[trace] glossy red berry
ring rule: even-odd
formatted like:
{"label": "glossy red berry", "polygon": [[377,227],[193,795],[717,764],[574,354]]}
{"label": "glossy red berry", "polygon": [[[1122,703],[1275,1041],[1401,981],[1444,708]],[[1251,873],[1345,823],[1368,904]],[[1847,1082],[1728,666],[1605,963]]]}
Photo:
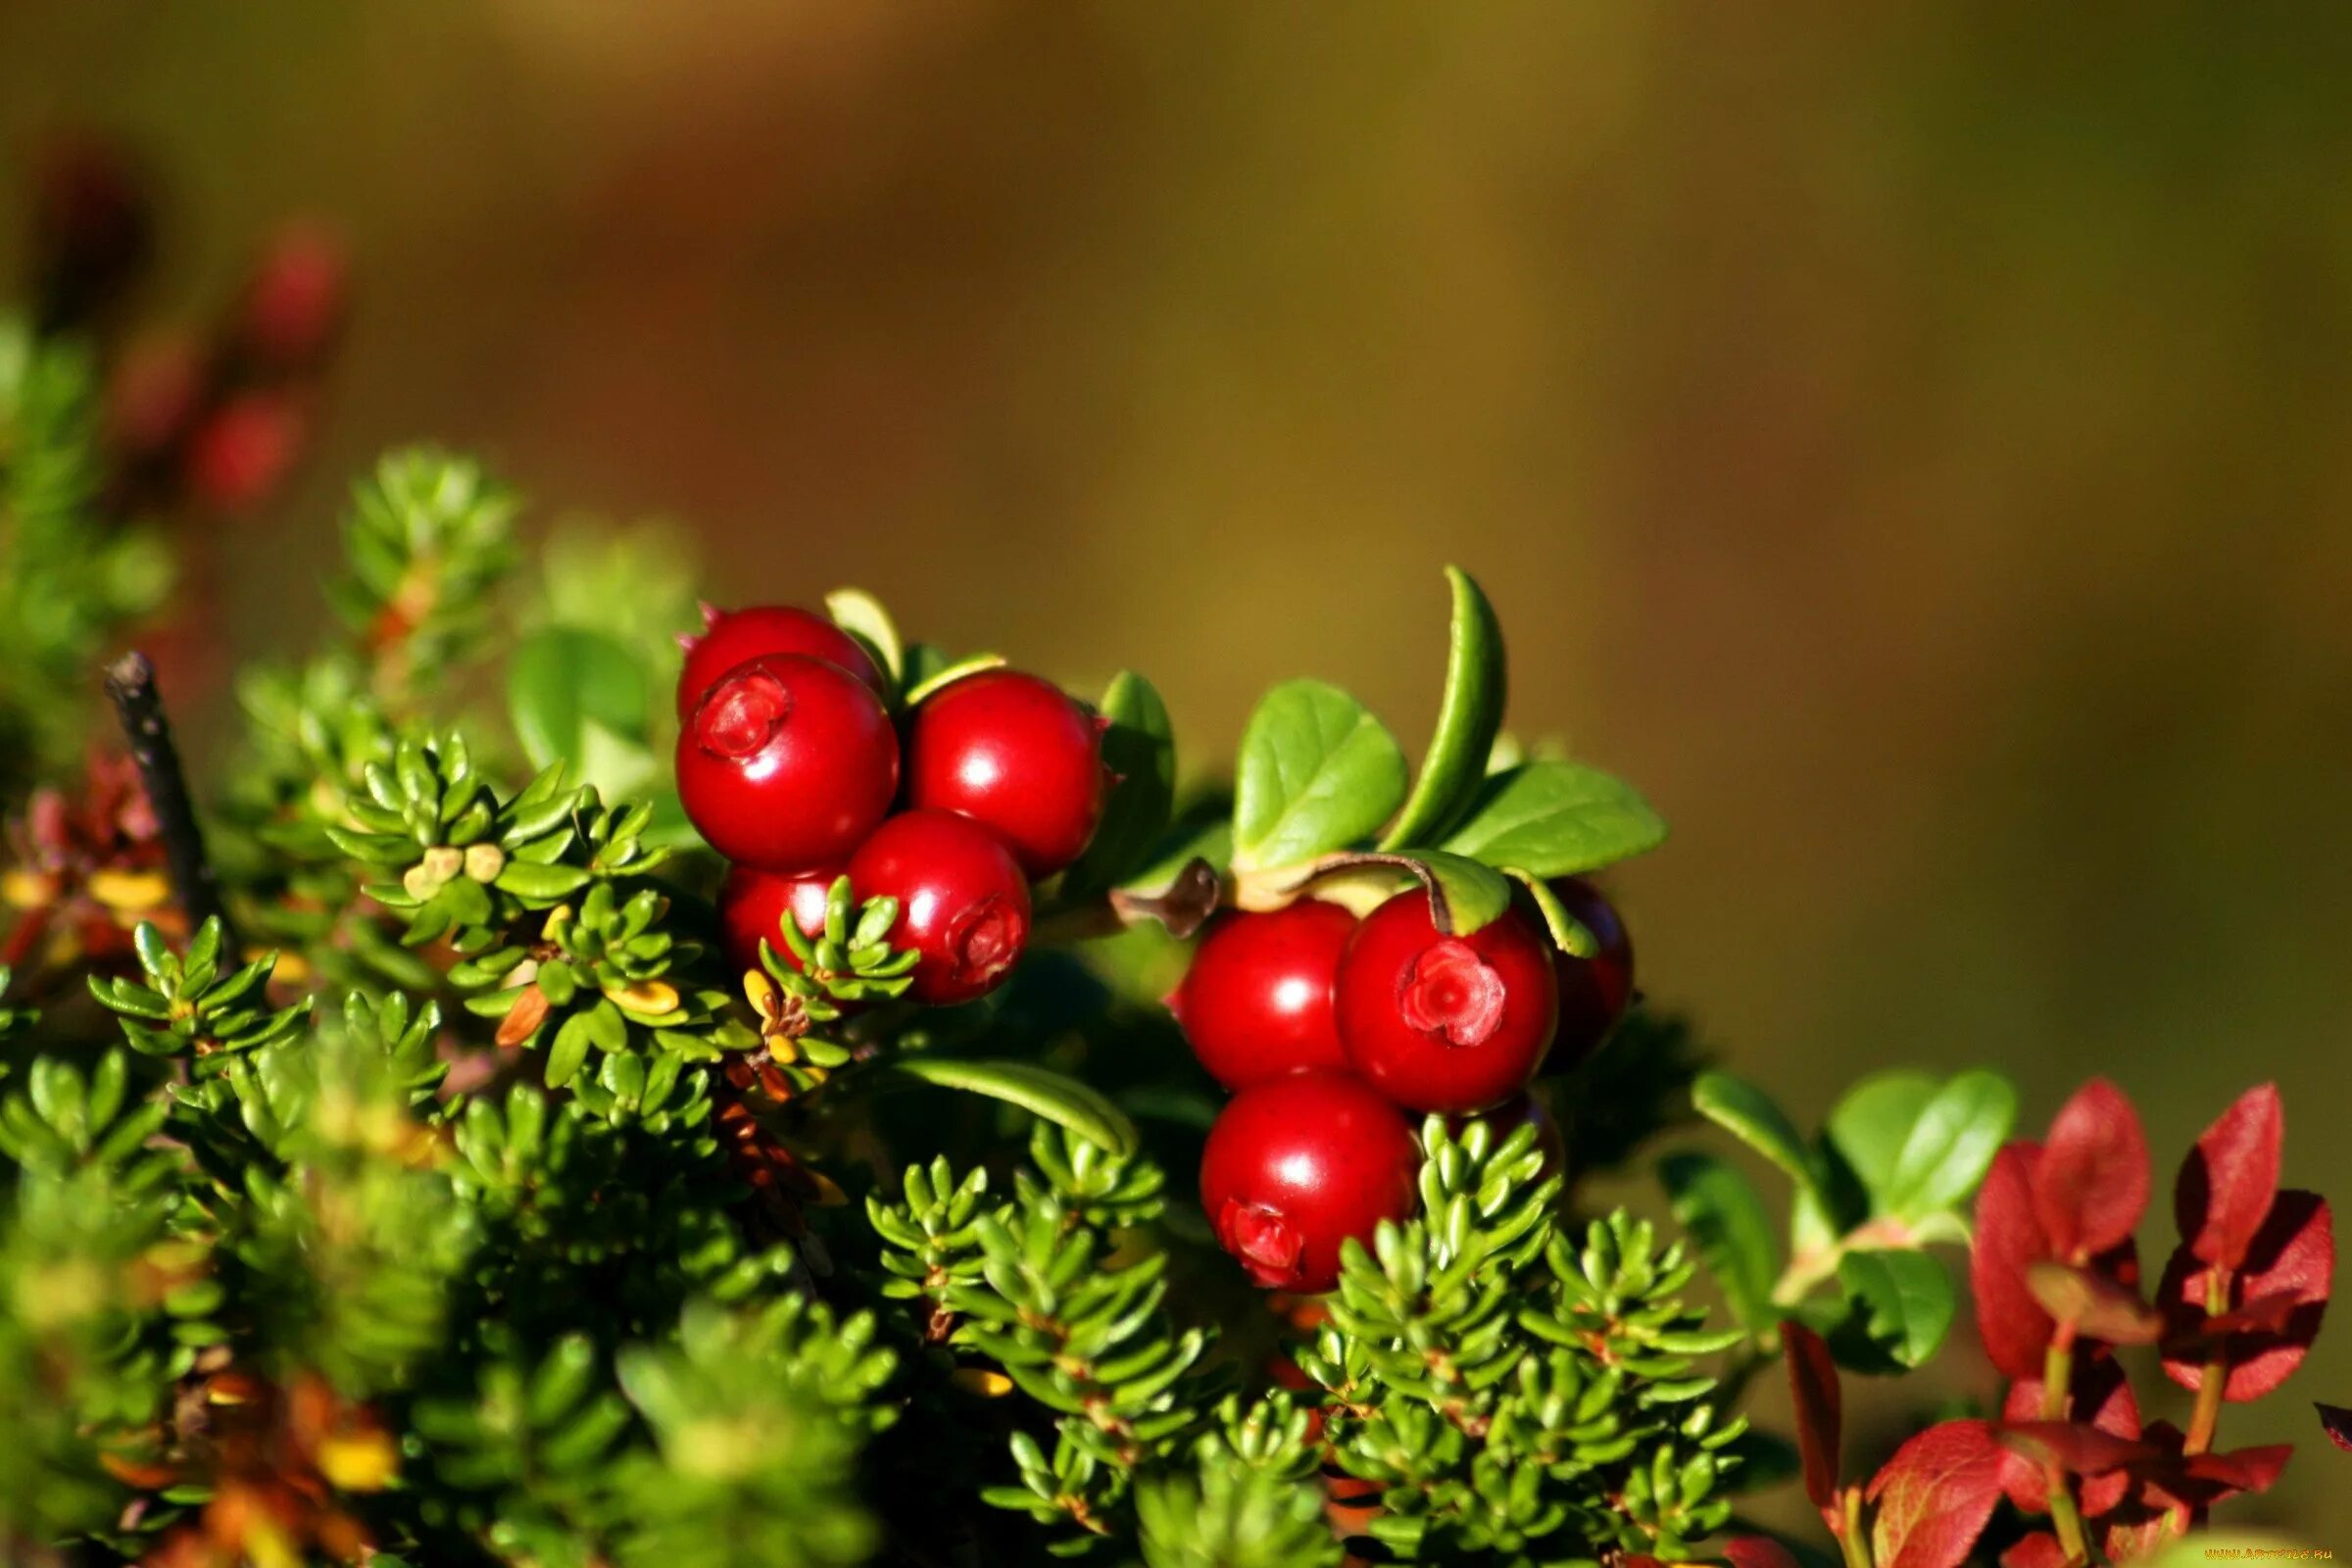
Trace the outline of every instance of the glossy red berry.
{"label": "glossy red berry", "polygon": [[1347,1065],[1335,1015],[1334,987],[1340,960],[1357,922],[1350,912],[1335,904],[1309,899],[1270,912],[1224,912],[1209,927],[1169,1004],[1202,1066],[1230,1091],[1298,1070]]}
{"label": "glossy red berry", "polygon": [[890,818],[851,858],[848,873],[860,900],[888,896],[900,900],[901,913],[887,940],[896,949],[913,948],[920,955],[908,993],[916,1000],[936,1006],[967,1002],[991,992],[1007,977],[1027,943],[1031,911],[1028,884],[1007,849],[985,828],[951,813],[917,809]]}
{"label": "glossy red berry", "polygon": [[910,719],[907,749],[908,799],[915,808],[949,810],[983,823],[1004,839],[1030,877],[1042,878],[1067,866],[1083,853],[1101,821],[1107,786],[1101,751],[1102,726],[1094,714],[1047,680],[1016,671],[991,670],[956,680],[923,702]]}
{"label": "glossy red berry", "polygon": [[724,955],[731,969],[739,974],[760,968],[760,945],[764,940],[783,962],[796,968],[800,966],[781,934],[781,923],[788,913],[801,933],[813,941],[823,936],[829,891],[842,872],[837,865],[801,873],[773,873],[743,865],[732,867],[720,890],[717,902]]}
{"label": "glossy red berry", "polygon": [[1630,938],[1620,915],[1599,889],[1581,878],[1562,878],[1547,885],[1568,911],[1596,938],[1597,953],[1589,960],[1554,950],[1560,998],[1560,1019],[1554,1055],[1556,1067],[1573,1066],[1597,1049],[1627,1010],[1633,994],[1634,956]]}
{"label": "glossy red berry", "polygon": [[677,690],[677,710],[682,719],[691,712],[704,694],[725,673],[749,660],[775,654],[802,655],[829,661],[854,674],[879,697],[888,694],[887,680],[861,643],[825,616],[794,606],[760,606],[726,612],[705,604],[703,613],[707,627],[702,634],[678,639],[687,652]]}
{"label": "glossy red berry", "polygon": [[1497,1148],[1522,1126],[1531,1123],[1536,1127],[1536,1148],[1544,1157],[1539,1176],[1545,1178],[1565,1171],[1567,1151],[1564,1132],[1543,1098],[1531,1088],[1488,1110],[1448,1118],[1449,1131],[1458,1139],[1473,1122],[1483,1122],[1490,1128],[1491,1148]]}
{"label": "glossy red berry", "polygon": [[898,786],[899,755],[896,734],[878,698],[855,676],[830,662],[806,656],[779,655],[751,660],[724,673],[704,696],[682,728],[676,751],[676,782],[687,815],[711,847],[730,859],[765,870],[794,873],[840,863],[886,816]]}
{"label": "glossy red berry", "polygon": [[1552,1041],[1558,1013],[1558,992],[1548,938],[1513,908],[1464,936],[1437,931],[1428,894],[1416,887],[1388,900],[1360,924],[1341,964],[1336,991],[1340,1031],[1350,1065],[1396,1103],[1417,1110],[1455,1114],[1494,1105],[1527,1086]]}
{"label": "glossy red berry", "polygon": [[1414,1207],[1419,1150],[1402,1114],[1366,1082],[1347,1072],[1320,1069],[1268,1080],[1242,1091],[1225,1106],[1210,1130],[1200,1169],[1202,1206],[1220,1243],[1259,1286],[1308,1294],[1330,1290],[1339,1279],[1341,1245],[1351,1236],[1368,1243],[1380,1219],[1404,1220]]}

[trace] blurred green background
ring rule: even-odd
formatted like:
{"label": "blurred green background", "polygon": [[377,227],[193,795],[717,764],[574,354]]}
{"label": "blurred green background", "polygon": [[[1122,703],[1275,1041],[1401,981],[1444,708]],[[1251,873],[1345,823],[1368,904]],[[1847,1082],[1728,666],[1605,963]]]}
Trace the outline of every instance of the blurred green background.
{"label": "blurred green background", "polygon": [[[1881,1064],[1994,1062],[2019,1077],[2034,1132],[2081,1077],[2107,1072],[2140,1100],[2168,1193],[2173,1160],[2232,1093],[2275,1075],[2289,1103],[2288,1180],[2352,1197],[2352,1152],[2336,1142],[2352,961],[2352,19],[2340,10],[1592,7],[842,5],[508,0],[460,5],[0,3],[0,205],[20,210],[22,151],[58,126],[121,130],[146,149],[172,193],[160,315],[208,310],[274,217],[324,214],[354,242],[359,310],[318,447],[287,501],[231,540],[221,637],[239,651],[285,645],[309,617],[346,478],[388,443],[425,435],[481,451],[552,514],[670,514],[700,537],[715,598],[810,597],[842,581],[876,589],[919,635],[1005,652],[1083,684],[1131,662],[1164,687],[1197,770],[1216,764],[1261,685],[1299,672],[1345,682],[1416,738],[1435,712],[1447,560],[1483,577],[1512,633],[1515,720],[1641,782],[1677,827],[1669,848],[1619,877],[1652,994],[1694,1010],[1729,1061],[1815,1118],[1840,1085]],[[2338,1326],[2279,1398],[2225,1424],[2227,1440],[2302,1445],[2282,1491],[2236,1512],[2352,1547],[2352,1461],[2321,1443],[2304,1399],[2352,1400],[2352,1327]],[[1981,1392],[1990,1375],[1956,1342],[1944,1375]]]}

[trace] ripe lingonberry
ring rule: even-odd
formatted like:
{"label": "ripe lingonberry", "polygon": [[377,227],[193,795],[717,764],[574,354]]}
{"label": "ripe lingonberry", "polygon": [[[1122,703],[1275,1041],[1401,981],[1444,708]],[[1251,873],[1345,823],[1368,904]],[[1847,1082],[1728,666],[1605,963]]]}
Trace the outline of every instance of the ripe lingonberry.
{"label": "ripe lingonberry", "polygon": [[1258,1285],[1301,1293],[1327,1292],[1338,1282],[1342,1243],[1351,1237],[1368,1242],[1381,1219],[1403,1221],[1413,1208],[1419,1149],[1401,1113],[1369,1085],[1349,1073],[1318,1069],[1269,1080],[1242,1091],[1222,1109],[1207,1137],[1200,1173],[1200,1201],[1218,1240]]}
{"label": "ripe lingonberry", "polygon": [[952,811],[983,823],[1002,837],[1030,877],[1043,878],[1071,864],[1084,852],[1102,817],[1107,782],[1101,752],[1102,725],[1096,716],[1049,681],[1020,672],[994,669],[955,681],[920,704],[908,726],[908,800],[913,807]]}
{"label": "ripe lingonberry", "polygon": [[1347,1065],[1335,1014],[1334,986],[1340,960],[1356,924],[1353,914],[1337,905],[1308,898],[1274,911],[1222,913],[1210,926],[1169,1004],[1202,1066],[1229,1091],[1298,1070]]}
{"label": "ripe lingonberry", "polygon": [[1597,951],[1590,960],[1556,952],[1556,967],[1560,997],[1560,1019],[1555,1050],[1559,1067],[1572,1066],[1595,1051],[1626,1011],[1633,992],[1634,956],[1629,934],[1618,912],[1598,888],[1581,878],[1562,878],[1547,885],[1566,909],[1596,939]]}
{"label": "ripe lingonberry", "polygon": [[717,899],[724,956],[731,969],[739,974],[760,968],[760,944],[764,940],[782,962],[798,969],[800,962],[780,934],[782,921],[788,914],[802,934],[814,941],[823,935],[829,891],[842,872],[837,865],[801,873],[774,873],[744,865],[732,866]]}
{"label": "ripe lingonberry", "polygon": [[725,612],[706,604],[702,610],[707,628],[701,635],[682,635],[678,640],[687,653],[677,688],[677,710],[681,718],[691,712],[704,694],[725,673],[751,659],[777,654],[803,655],[828,661],[851,672],[878,696],[887,695],[887,682],[862,644],[824,615],[792,606],[761,606]]}
{"label": "ripe lingonberry", "polygon": [[1336,990],[1340,1034],[1350,1064],[1396,1103],[1410,1108],[1451,1114],[1486,1109],[1525,1087],[1552,1042],[1558,1011],[1558,990],[1548,938],[1512,908],[1466,935],[1447,935],[1435,928],[1430,896],[1417,887],[1389,899],[1359,925],[1341,963]]}
{"label": "ripe lingonberry", "polygon": [[778,655],[751,660],[726,672],[707,691],[681,730],[676,752],[676,781],[687,815],[712,848],[733,860],[769,871],[796,872],[840,863],[886,816],[897,788],[900,757],[896,735],[878,698],[854,675],[828,661],[806,656]]}
{"label": "ripe lingonberry", "polygon": [[911,810],[891,818],[873,833],[850,859],[849,873],[859,898],[895,897],[902,910],[887,939],[894,949],[914,949],[919,955],[908,995],[934,1006],[968,1002],[988,993],[1007,977],[1027,943],[1031,910],[1028,884],[1009,852],[987,828],[942,810]]}

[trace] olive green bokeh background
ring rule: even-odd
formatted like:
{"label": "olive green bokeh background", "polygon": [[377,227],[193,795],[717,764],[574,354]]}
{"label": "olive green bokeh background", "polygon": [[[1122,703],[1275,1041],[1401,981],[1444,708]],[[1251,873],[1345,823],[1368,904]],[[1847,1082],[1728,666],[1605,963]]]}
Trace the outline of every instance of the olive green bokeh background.
{"label": "olive green bokeh background", "polygon": [[[868,585],[922,633],[1091,682],[1130,662],[1162,684],[1196,768],[1214,764],[1267,680],[1310,672],[1348,684],[1416,740],[1435,711],[1447,560],[1483,576],[1513,639],[1515,719],[1643,784],[1677,827],[1669,848],[1619,877],[1651,991],[1696,1011],[1731,1062],[1816,1117],[1838,1086],[1881,1064],[1995,1062],[2019,1078],[2034,1130],[2082,1076],[2111,1073],[2140,1101],[2162,1169],[2237,1089],[2275,1075],[2289,1104],[2288,1179],[2352,1198],[2342,1120],[2352,928],[2352,20],[2339,10],[1487,6],[612,5],[517,0],[466,6],[15,0],[0,6],[0,202],[21,212],[21,153],[45,128],[96,124],[138,137],[174,190],[164,316],[217,297],[267,221],[289,209],[333,216],[357,247],[360,310],[319,447],[289,502],[236,537],[227,636],[243,650],[282,645],[326,561],[343,480],[387,443],[424,435],[480,450],[552,511],[673,515],[699,533],[725,600]],[[2352,1401],[2352,1325],[2338,1324],[2294,1382],[2225,1437],[2302,1445],[2281,1491],[2238,1511],[2352,1550],[2352,1460],[2322,1444],[2303,1400]],[[1990,1386],[1963,1332],[1943,1364],[1955,1387]]]}

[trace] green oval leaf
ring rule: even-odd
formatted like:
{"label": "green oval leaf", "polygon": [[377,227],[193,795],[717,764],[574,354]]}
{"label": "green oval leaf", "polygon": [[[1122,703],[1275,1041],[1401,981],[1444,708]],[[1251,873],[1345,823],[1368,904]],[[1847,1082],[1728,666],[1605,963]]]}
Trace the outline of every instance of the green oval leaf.
{"label": "green oval leaf", "polygon": [[877,598],[859,589],[845,588],[832,591],[825,596],[826,611],[836,624],[865,644],[894,685],[903,681],[905,662],[904,647],[894,621]]}
{"label": "green oval leaf", "polygon": [[1584,873],[1655,848],[1666,839],[1666,825],[1631,786],[1596,768],[1544,759],[1525,763],[1484,781],[1468,818],[1444,841],[1443,848],[1496,865],[1508,865],[1544,878]]}
{"label": "green oval leaf", "polygon": [[1453,595],[1447,671],[1438,721],[1418,777],[1400,813],[1381,842],[1382,849],[1438,841],[1468,807],[1484,775],[1504,711],[1507,683],[1504,644],[1496,615],[1477,583],[1459,568],[1446,567]]}
{"label": "green oval leaf", "polygon": [[1763,1091],[1727,1073],[1709,1070],[1698,1075],[1691,1088],[1694,1107],[1782,1169],[1806,1192],[1812,1192],[1817,1182],[1814,1160],[1802,1136],[1777,1104]]}
{"label": "green oval leaf", "polygon": [[1140,869],[1168,826],[1174,798],[1176,763],[1172,727],[1162,698],[1148,679],[1131,671],[1122,671],[1109,682],[1099,709],[1107,725],[1102,742],[1103,764],[1114,777],[1101,823],[1084,856],[1064,873],[1064,896],[1100,892]]}
{"label": "green oval leaf", "polygon": [[1346,692],[1316,680],[1296,680],[1274,687],[1260,702],[1245,731],[1236,772],[1234,866],[1242,870],[1279,866],[1308,860],[1370,836],[1396,808],[1406,793],[1406,766],[1400,748],[1380,721]]}
{"label": "green oval leaf", "polygon": [[1113,1102],[1087,1084],[1028,1062],[1005,1060],[962,1060],[940,1057],[917,1056],[900,1060],[890,1069],[898,1076],[927,1084],[974,1093],[1002,1100],[1070,1129],[1107,1152],[1124,1156],[1138,1148],[1137,1129]]}
{"label": "green oval leaf", "polygon": [[1002,655],[984,653],[959,660],[940,667],[915,683],[904,694],[904,705],[910,709],[943,688],[969,675],[1004,666],[1007,662]]}
{"label": "green oval leaf", "polygon": [[1691,1239],[1737,1321],[1754,1332],[1776,1320],[1770,1297],[1779,1267],[1771,1224],[1759,1196],[1740,1173],[1716,1156],[1698,1152],[1678,1152],[1659,1160],[1658,1175],[1669,1197],[1672,1214]]}
{"label": "green oval leaf", "polygon": [[1844,1331],[1828,1336],[1840,1364],[1865,1372],[1917,1368],[1933,1357],[1946,1336],[1956,1312],[1956,1291],[1941,1262],[1920,1250],[1851,1250],[1840,1259],[1837,1273],[1848,1306]]}
{"label": "green oval leaf", "polygon": [[1918,1219],[1933,1213],[1957,1209],[1972,1197],[2013,1126],[2017,1109],[2017,1092],[2003,1076],[1986,1070],[1972,1069],[1953,1076],[1921,1107],[1901,1145],[1884,1193],[1885,1207],[1905,1219]]}
{"label": "green oval leaf", "polygon": [[628,646],[603,633],[576,626],[555,625],[535,631],[516,645],[508,666],[508,698],[511,723],[533,766],[541,768],[558,760],[577,760],[582,754],[589,724],[600,726],[608,735],[642,745],[649,732],[653,684],[646,667]]}
{"label": "green oval leaf", "polygon": [[1595,936],[1571,914],[1546,881],[1519,868],[1505,866],[1504,873],[1525,886],[1555,946],[1570,956],[1589,959],[1597,955],[1598,947]]}

